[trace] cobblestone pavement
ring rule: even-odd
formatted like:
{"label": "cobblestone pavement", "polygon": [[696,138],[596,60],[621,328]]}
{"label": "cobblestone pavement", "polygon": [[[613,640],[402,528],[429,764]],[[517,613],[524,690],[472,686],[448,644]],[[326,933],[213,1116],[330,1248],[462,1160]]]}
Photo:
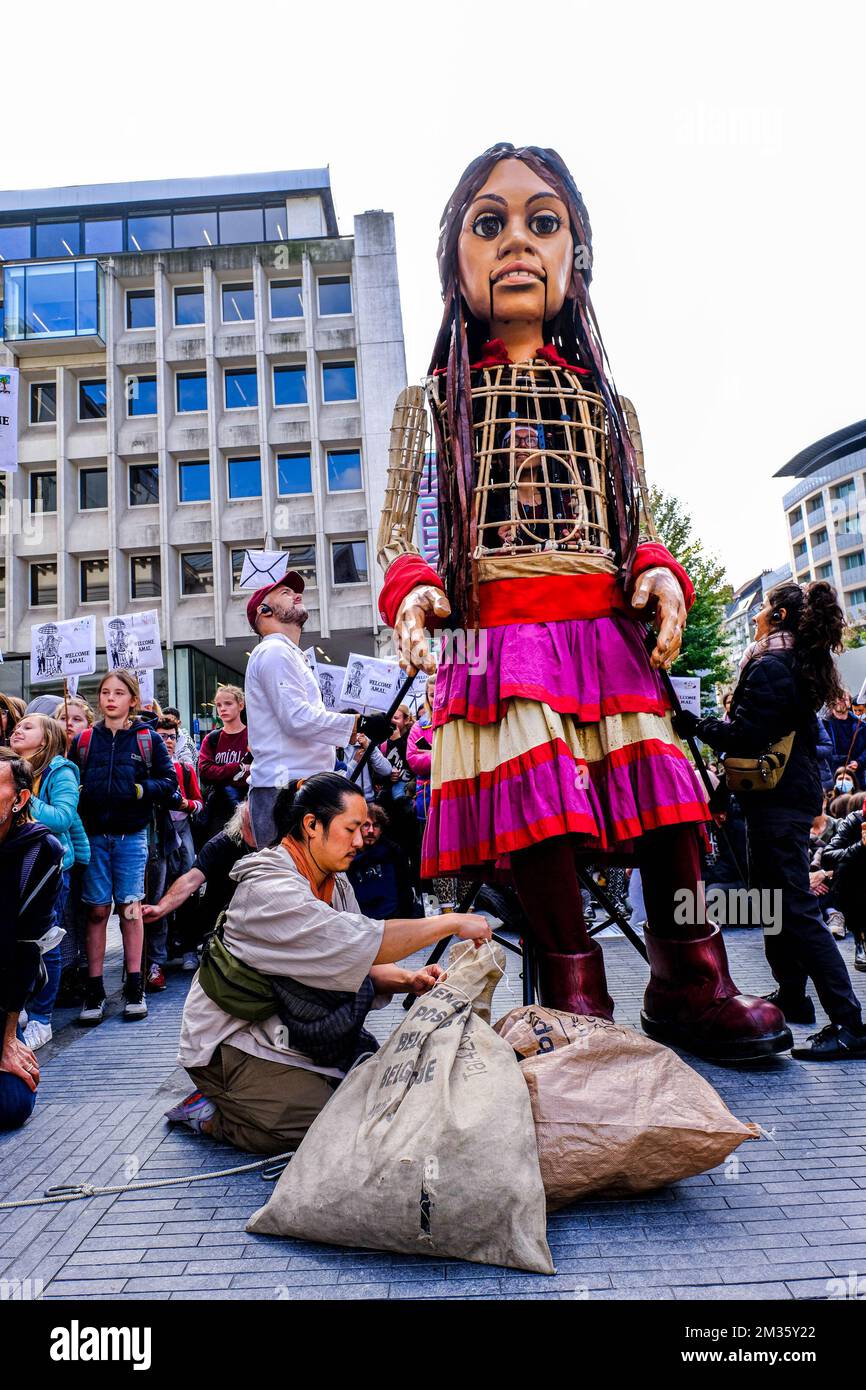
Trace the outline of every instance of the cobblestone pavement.
{"label": "cobblestone pavement", "polygon": [[[783,1059],[733,1069],[696,1063],[739,1117],[759,1122],[771,1136],[739,1149],[739,1177],[731,1182],[722,1167],[640,1199],[585,1202],[550,1217],[549,1237],[558,1273],[550,1277],[464,1263],[350,1250],[245,1234],[244,1223],[271,1191],[256,1172],[206,1183],[0,1213],[0,1280],[41,1280],[48,1299],[500,1298],[588,1299],[824,1299],[828,1280],[866,1273],[866,1063],[820,1066]],[[0,1137],[0,1200],[37,1196],[48,1186],[87,1181],[97,1185],[125,1182],[136,1165],[138,1180],[203,1173],[248,1160],[236,1151],[166,1125],[162,1112],[189,1089],[188,1077],[174,1063],[180,1016],[190,976],[174,971],[165,993],[150,997],[148,1020],[129,1026],[116,1014],[94,1031],[65,1027],[41,1053],[43,1079],[35,1112],[23,1131]],[[647,967],[621,937],[603,942],[618,1020],[637,1025]],[[772,986],[757,929],[726,932],[734,975],[743,987],[762,992]],[[493,1003],[500,1013],[521,1000],[517,960],[509,956],[510,976]],[[400,1017],[398,1004],[375,1016],[375,1031],[385,1037]],[[850,964],[854,951],[850,937],[841,946]],[[854,982],[866,1002],[866,975]],[[118,978],[117,939],[110,966]]]}

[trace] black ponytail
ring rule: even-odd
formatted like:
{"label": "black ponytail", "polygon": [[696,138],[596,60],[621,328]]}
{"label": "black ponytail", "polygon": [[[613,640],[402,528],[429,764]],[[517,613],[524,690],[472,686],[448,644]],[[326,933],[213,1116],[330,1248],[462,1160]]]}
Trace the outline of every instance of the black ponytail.
{"label": "black ponytail", "polygon": [[845,619],[834,588],[825,581],[816,581],[803,588],[792,582],[777,585],[767,595],[768,602],[776,609],[786,609],[785,618],[775,629],[794,633],[795,655],[800,676],[808,694],[810,705],[815,711],[845,695],[832,654],[841,650]]}
{"label": "black ponytail", "polygon": [[277,845],[286,835],[302,844],[304,838],[302,830],[303,817],[313,814],[326,831],[335,817],[345,809],[347,799],[351,796],[362,796],[361,791],[342,774],[331,772],[314,774],[310,778],[293,779],[279,792],[274,805],[273,816],[276,829],[276,837],[272,844]]}

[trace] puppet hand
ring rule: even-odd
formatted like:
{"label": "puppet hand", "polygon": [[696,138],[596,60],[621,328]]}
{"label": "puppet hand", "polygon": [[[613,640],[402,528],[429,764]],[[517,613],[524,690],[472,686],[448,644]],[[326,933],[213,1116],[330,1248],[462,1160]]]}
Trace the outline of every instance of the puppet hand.
{"label": "puppet hand", "polygon": [[654,619],[658,632],[658,638],[650,659],[654,668],[664,667],[669,668],[679,655],[687,614],[681,587],[675,575],[667,568],[659,566],[647,570],[638,577],[631,600],[632,608],[645,608],[650,600],[656,599]]}
{"label": "puppet hand", "polygon": [[444,618],[450,614],[450,605],[444,593],[433,585],[416,585],[406,596],[400,605],[395,619],[394,634],[400,665],[408,675],[415,675],[420,668],[429,674],[435,674],[435,660],[430,650],[425,622],[428,615]]}

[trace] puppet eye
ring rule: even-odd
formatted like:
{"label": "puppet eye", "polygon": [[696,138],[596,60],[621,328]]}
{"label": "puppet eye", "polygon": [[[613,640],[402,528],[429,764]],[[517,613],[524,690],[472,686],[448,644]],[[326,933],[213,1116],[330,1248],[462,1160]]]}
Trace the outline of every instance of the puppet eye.
{"label": "puppet eye", "polygon": [[486,239],[492,239],[499,235],[503,227],[503,220],[497,213],[486,212],[479,215],[472,224],[472,229],[475,234]]}
{"label": "puppet eye", "polygon": [[558,231],[562,224],[561,218],[554,213],[542,212],[534,215],[531,219],[529,224],[531,229],[535,234],[544,236],[553,234]]}

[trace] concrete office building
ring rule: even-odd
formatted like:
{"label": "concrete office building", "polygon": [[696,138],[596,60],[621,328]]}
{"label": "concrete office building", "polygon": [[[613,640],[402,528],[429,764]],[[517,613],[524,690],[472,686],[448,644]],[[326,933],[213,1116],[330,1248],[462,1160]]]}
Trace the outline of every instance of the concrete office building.
{"label": "concrete office building", "polygon": [[796,581],[827,580],[835,586],[849,623],[862,623],[866,618],[866,443],[866,421],[860,421],[815,442],[782,467],[775,475],[799,480],[782,498],[787,518],[791,564]]}
{"label": "concrete office building", "polygon": [[0,363],[20,368],[18,473],[5,475],[2,593],[0,600],[0,689],[29,697],[30,624],[95,613],[98,648],[103,648],[101,617],[158,606],[165,654],[156,697],[177,704],[188,720],[211,698],[216,680],[241,678],[252,643],[238,584],[245,549],[289,550],[291,565],[306,575],[311,617],[305,634],[338,662],[351,650],[377,650],[375,535],[384,488],[392,407],[406,377],[392,215],[376,211],[355,217],[353,237],[338,233],[327,170],[0,193],[4,326]]}

